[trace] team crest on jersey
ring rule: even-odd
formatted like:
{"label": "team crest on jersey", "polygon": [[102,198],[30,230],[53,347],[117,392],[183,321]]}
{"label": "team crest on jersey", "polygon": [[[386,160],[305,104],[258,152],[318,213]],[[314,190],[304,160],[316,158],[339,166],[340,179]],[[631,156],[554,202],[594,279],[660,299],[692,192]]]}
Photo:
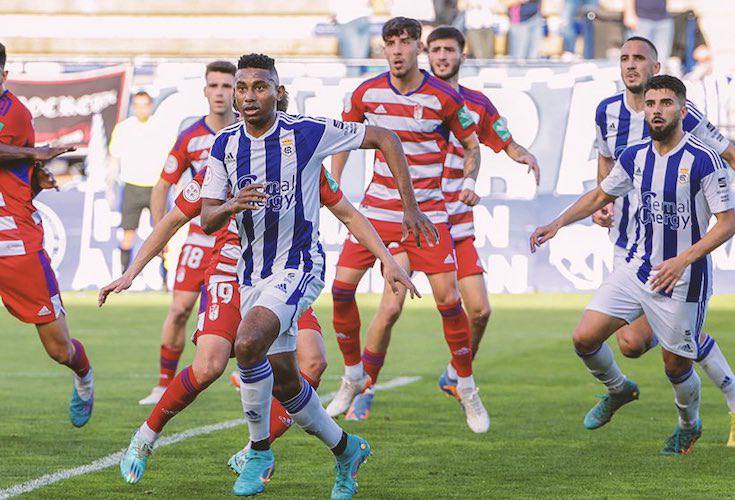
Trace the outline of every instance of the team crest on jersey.
{"label": "team crest on jersey", "polygon": [[423,109],[424,109],[423,105],[419,104],[415,104],[414,109],[414,114],[413,112],[414,119],[418,120],[422,119],[423,113]]}
{"label": "team crest on jersey", "polygon": [[198,183],[192,180],[183,190],[183,195],[184,199],[191,203],[197,202],[200,198],[200,187]]}
{"label": "team crest on jersey", "polygon": [[177,282],[183,282],[185,278],[186,271],[184,267],[180,267],[177,272],[176,279]]}
{"label": "team crest on jersey", "polygon": [[219,317],[219,304],[211,304],[209,308],[208,315],[209,320],[214,321],[218,319]]}
{"label": "team crest on jersey", "polygon": [[688,168],[681,168],[680,167],[679,172],[678,180],[680,184],[684,184],[688,182],[689,178],[689,172]]}
{"label": "team crest on jersey", "polygon": [[207,169],[204,176],[203,183],[204,186],[208,185],[211,182],[212,178],[212,170],[208,168]]}
{"label": "team crest on jersey", "polygon": [[177,170],[178,166],[178,162],[176,158],[172,155],[169,155],[164,165],[164,171],[167,173],[173,173]]}
{"label": "team crest on jersey", "polygon": [[282,154],[287,157],[293,156],[295,152],[295,145],[293,139],[290,137],[285,137],[281,139],[281,146]]}

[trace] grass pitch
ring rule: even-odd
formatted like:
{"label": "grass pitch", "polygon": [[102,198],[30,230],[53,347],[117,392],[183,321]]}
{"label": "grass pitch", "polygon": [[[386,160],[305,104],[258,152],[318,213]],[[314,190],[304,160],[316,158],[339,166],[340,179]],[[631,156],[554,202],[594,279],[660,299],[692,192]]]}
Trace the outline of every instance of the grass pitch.
{"label": "grass pitch", "polygon": [[[657,455],[664,441],[673,429],[676,417],[671,387],[664,374],[658,349],[637,360],[618,359],[625,373],[641,385],[641,399],[625,407],[606,427],[593,432],[583,429],[582,418],[602,390],[574,354],[569,335],[589,297],[545,294],[493,297],[494,313],[474,373],[491,416],[491,430],[485,435],[473,435],[466,426],[458,404],[437,391],[436,380],[448,360],[439,318],[430,298],[410,302],[394,332],[392,345],[381,378],[384,382],[399,376],[421,376],[420,382],[377,394],[371,420],[363,423],[345,422],[344,427],[369,439],[375,454],[360,472],[358,498],[369,499],[595,497],[731,497],[732,481],[727,463],[735,459],[735,450],[726,448],[728,412],[721,393],[702,375],[704,433],[691,456],[670,458]],[[116,295],[103,310],[97,310],[94,294],[65,294],[73,334],[83,340],[96,372],[96,411],[86,428],[74,429],[67,418],[71,383],[69,370],[54,365],[46,356],[31,326],[21,324],[4,311],[0,312],[0,416],[0,490],[57,471],[86,464],[127,447],[132,432],[146,417],[150,408],[136,405],[157,380],[159,330],[170,298],[161,294]],[[242,426],[188,439],[156,451],[141,483],[131,486],[121,480],[117,466],[45,486],[26,495],[31,498],[112,498],[116,497],[209,498],[230,496],[234,476],[225,465],[229,456],[247,441],[246,427]],[[333,480],[333,458],[319,441],[295,428],[275,444],[277,471],[262,498],[328,498]],[[205,391],[191,407],[171,421],[163,435],[242,417],[239,397],[223,378]],[[713,299],[706,328],[735,363],[735,304],[730,296]],[[330,363],[320,393],[336,390],[341,372],[341,359],[331,328],[331,299],[325,295],[317,303]],[[359,299],[364,326],[370,322],[378,297],[362,295]],[[190,362],[194,348],[188,344],[180,368]]]}

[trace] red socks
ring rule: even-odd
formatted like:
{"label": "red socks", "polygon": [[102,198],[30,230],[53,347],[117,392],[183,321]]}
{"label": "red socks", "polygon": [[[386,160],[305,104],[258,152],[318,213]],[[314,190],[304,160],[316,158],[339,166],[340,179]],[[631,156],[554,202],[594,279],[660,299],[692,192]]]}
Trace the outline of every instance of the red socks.
{"label": "red socks", "polygon": [[90,369],[90,364],[83,346],[81,342],[73,338],[70,340],[74,347],[74,353],[72,358],[65,365],[69,367],[78,377],[82,378],[87,375]]}
{"label": "red socks", "polygon": [[336,333],[337,340],[340,349],[343,355],[345,365],[349,366],[353,366],[359,363],[361,359],[360,352],[360,317],[359,312],[355,298],[355,293],[357,285],[334,280],[332,289],[333,299],[333,326]]}
{"label": "red socks", "polygon": [[171,382],[168,386],[162,397],[154,408],[146,421],[151,430],[160,433],[168,421],[194,401],[200,392],[206,388],[198,383],[190,366],[188,366],[181,371]]}
{"label": "red socks", "polygon": [[451,362],[459,377],[469,377],[472,373],[472,353],[470,345],[471,333],[468,318],[459,300],[454,304],[443,306],[438,306],[442,319],[445,339],[449,347],[451,355]]}
{"label": "red socks", "polygon": [[386,352],[380,353],[373,352],[366,348],[365,348],[362,359],[364,370],[372,379],[372,384],[376,384],[379,373],[384,363]]}
{"label": "red socks", "polygon": [[160,350],[160,363],[159,380],[158,385],[162,387],[167,387],[174,378],[179,360],[183,352],[183,349],[178,349],[165,345],[161,345]]}

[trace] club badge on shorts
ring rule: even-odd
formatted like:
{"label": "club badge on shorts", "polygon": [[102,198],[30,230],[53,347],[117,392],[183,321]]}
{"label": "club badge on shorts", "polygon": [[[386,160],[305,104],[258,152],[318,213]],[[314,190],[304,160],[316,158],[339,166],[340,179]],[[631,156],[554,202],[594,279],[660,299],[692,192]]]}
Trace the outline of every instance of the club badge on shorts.
{"label": "club badge on shorts", "polygon": [[208,316],[209,320],[214,321],[218,319],[219,315],[219,304],[211,304],[209,308]]}

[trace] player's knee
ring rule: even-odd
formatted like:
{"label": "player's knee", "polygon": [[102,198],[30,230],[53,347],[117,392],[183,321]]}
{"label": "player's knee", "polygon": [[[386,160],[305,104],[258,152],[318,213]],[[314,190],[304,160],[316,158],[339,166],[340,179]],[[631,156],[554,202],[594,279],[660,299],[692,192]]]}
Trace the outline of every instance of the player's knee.
{"label": "player's knee", "polygon": [[489,304],[479,308],[473,309],[469,311],[469,319],[472,324],[477,327],[484,328],[488,323],[492,312]]}
{"label": "player's knee", "polygon": [[327,360],[322,356],[313,356],[299,363],[299,366],[301,370],[310,380],[319,381],[322,375],[326,370],[327,366]]}
{"label": "player's knee", "polygon": [[48,354],[51,359],[60,364],[65,365],[70,363],[72,359],[73,355],[73,348],[71,343],[55,343],[50,345],[45,346]]}
{"label": "player's knee", "polygon": [[621,338],[618,343],[622,355],[628,358],[639,358],[646,352],[646,348],[645,344],[638,342],[631,341],[630,339],[625,338]]}
{"label": "player's knee", "polygon": [[445,307],[452,306],[461,300],[461,298],[458,290],[454,289],[450,289],[442,293],[436,294],[435,293],[434,297],[437,307]]}
{"label": "player's knee", "polygon": [[593,351],[599,347],[599,343],[593,339],[587,330],[579,326],[574,331],[572,335],[572,340],[575,350],[579,353],[588,353]]}
{"label": "player's knee", "polygon": [[220,377],[223,373],[226,367],[227,363],[211,359],[207,359],[200,363],[196,364],[194,367],[194,373],[198,383],[202,386],[208,386]]}
{"label": "player's knee", "polygon": [[185,326],[192,311],[192,307],[184,304],[172,303],[169,312],[169,316],[172,322],[178,326]]}
{"label": "player's knee", "polygon": [[381,307],[379,312],[379,316],[385,324],[392,325],[396,323],[400,317],[402,310],[401,304],[396,303]]}
{"label": "player's knee", "polygon": [[261,351],[259,342],[255,338],[238,336],[235,342],[234,347],[235,352],[238,362],[239,363],[244,366],[251,366],[259,362],[263,359],[264,355]]}

